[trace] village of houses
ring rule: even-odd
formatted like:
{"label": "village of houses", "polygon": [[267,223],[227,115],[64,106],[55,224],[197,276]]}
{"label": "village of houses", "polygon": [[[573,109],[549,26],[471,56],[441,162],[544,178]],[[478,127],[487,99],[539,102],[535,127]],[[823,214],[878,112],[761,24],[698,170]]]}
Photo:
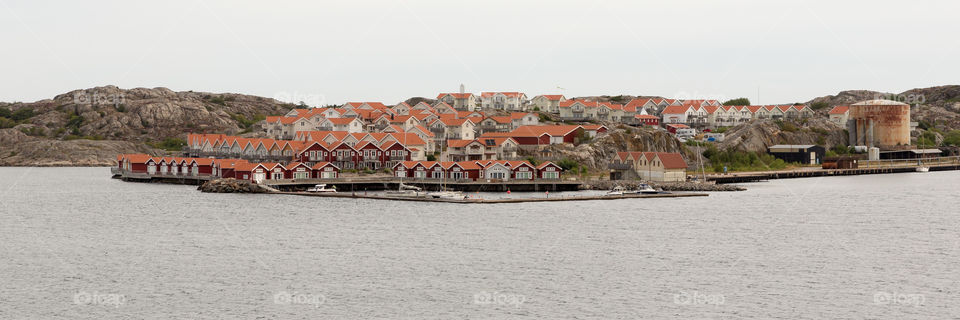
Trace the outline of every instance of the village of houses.
{"label": "village of houses", "polygon": [[[605,134],[611,125],[645,126],[668,131],[681,140],[691,138],[698,130],[735,125],[755,119],[794,119],[812,116],[813,112],[806,105],[724,106],[717,100],[680,100],[660,98],[638,98],[623,104],[566,98],[562,95],[539,95],[529,99],[523,92],[484,92],[479,95],[463,92],[439,93],[433,103],[425,101],[412,105],[402,102],[389,106],[379,102],[350,102],[337,107],[292,109],[286,114],[267,117],[262,123],[261,138],[247,138],[214,133],[189,133],[183,157],[160,157],[141,154],[124,154],[117,157],[117,171],[150,176],[206,176],[214,178],[233,178],[263,184],[282,181],[320,181],[340,179],[346,172],[369,172],[402,179],[499,182],[573,179],[575,175],[566,174],[561,166],[552,161],[529,162],[529,155],[549,145],[576,143],[577,139],[590,138]],[[688,164],[680,153],[630,152],[625,150],[616,155],[611,166],[635,174],[630,176],[656,182],[681,182],[687,180]],[[842,112],[831,111],[831,119],[840,123]],[[555,121],[544,121],[540,113],[550,114]]]}

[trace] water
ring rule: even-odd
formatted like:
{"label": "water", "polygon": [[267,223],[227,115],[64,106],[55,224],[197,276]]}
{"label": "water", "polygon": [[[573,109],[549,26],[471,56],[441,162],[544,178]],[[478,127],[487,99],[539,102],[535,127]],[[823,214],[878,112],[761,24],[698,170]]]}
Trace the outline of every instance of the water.
{"label": "water", "polygon": [[268,195],[202,194],[190,186],[130,183],[109,179],[107,168],[0,168],[0,244],[0,318],[187,318],[653,318],[753,318],[768,319],[959,318],[960,202],[955,198],[960,172],[797,179],[748,184],[749,191],[690,198],[481,205],[395,202]]}

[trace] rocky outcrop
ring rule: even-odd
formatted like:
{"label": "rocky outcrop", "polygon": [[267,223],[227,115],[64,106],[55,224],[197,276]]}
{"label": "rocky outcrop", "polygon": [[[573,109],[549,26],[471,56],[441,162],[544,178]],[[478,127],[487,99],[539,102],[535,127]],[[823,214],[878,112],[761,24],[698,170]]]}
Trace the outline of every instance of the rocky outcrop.
{"label": "rocky outcrop", "polygon": [[777,122],[770,120],[755,120],[728,129],[724,134],[724,140],[716,146],[721,150],[729,149],[750,152],[766,152],[768,147],[777,144],[806,144],[821,145],[828,149],[838,145],[846,145],[848,138],[845,130],[838,125],[823,118],[810,118],[798,123],[789,121]]}
{"label": "rocky outcrop", "polygon": [[239,180],[232,178],[226,178],[224,179],[218,179],[205,182],[197,188],[199,191],[211,193],[266,193],[271,191],[264,187],[246,180]]}
{"label": "rocky outcrop", "polygon": [[0,165],[112,165],[118,153],[146,152],[155,151],[146,144],[160,142],[167,138],[185,139],[185,134],[191,132],[237,134],[249,128],[259,131],[254,122],[259,117],[284,114],[295,106],[269,98],[229,93],[219,94],[199,92],[175,92],[166,88],[145,88],[121,89],[114,86],[105,86],[68,92],[50,99],[29,103],[0,103],[0,107],[14,111],[30,108],[34,115],[12,129],[4,129],[0,137],[4,142],[0,147]]}
{"label": "rocky outcrop", "polygon": [[641,128],[619,128],[611,126],[608,134],[602,134],[591,140],[575,146],[567,144],[549,146],[544,152],[551,154],[553,159],[570,159],[590,168],[605,169],[619,151],[641,151],[674,152],[686,153],[686,147],[665,130]]}
{"label": "rocky outcrop", "polygon": [[72,140],[68,141],[38,138],[28,136],[16,129],[0,129],[0,166],[113,166],[118,153],[157,153],[153,149],[142,144],[126,141],[88,140]]}

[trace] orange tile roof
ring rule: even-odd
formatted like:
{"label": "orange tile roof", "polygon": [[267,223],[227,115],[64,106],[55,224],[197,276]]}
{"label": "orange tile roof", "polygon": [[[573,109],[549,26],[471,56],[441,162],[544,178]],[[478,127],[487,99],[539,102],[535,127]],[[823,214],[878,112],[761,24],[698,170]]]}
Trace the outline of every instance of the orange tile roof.
{"label": "orange tile roof", "polygon": [[455,139],[451,139],[446,141],[448,147],[459,148],[465,147],[471,143],[475,142],[477,140],[467,140]]}
{"label": "orange tile roof", "polygon": [[349,124],[355,120],[357,119],[355,118],[329,118],[328,120],[332,123],[336,125],[344,125]]}
{"label": "orange tile roof", "polygon": [[841,106],[836,106],[829,111],[829,114],[843,114],[848,112],[849,110],[849,106],[843,105]]}
{"label": "orange tile roof", "polygon": [[312,168],[312,169],[316,170],[323,169],[323,168],[328,166],[332,166],[338,169],[339,171],[339,167],[329,162],[316,162]]}

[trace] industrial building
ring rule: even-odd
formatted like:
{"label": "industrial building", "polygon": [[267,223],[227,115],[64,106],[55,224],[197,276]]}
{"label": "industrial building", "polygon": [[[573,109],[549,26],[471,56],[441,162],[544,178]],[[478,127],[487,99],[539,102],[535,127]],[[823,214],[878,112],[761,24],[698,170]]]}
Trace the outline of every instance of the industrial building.
{"label": "industrial building", "polygon": [[786,162],[794,162],[804,164],[820,164],[826,151],[824,147],[813,145],[776,145],[768,147],[768,153],[773,156]]}
{"label": "industrial building", "polygon": [[851,105],[849,111],[849,118],[847,122],[847,128],[849,132],[849,140],[851,145],[874,147],[886,150],[896,149],[901,146],[910,146],[910,105],[895,101],[878,99],[865,101]]}

